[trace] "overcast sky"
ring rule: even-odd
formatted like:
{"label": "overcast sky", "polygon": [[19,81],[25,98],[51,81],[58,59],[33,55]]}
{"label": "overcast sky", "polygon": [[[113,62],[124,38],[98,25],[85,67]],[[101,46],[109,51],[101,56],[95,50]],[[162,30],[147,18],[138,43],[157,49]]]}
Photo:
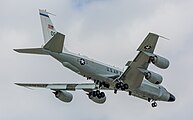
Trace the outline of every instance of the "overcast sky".
{"label": "overcast sky", "polygon": [[[1,53],[0,60],[0,78],[1,82],[0,87],[0,120],[39,120],[43,119],[50,120],[113,120],[122,119],[139,120],[143,119],[147,120],[169,120],[173,119],[178,120],[184,119],[189,120],[193,120],[193,73],[192,71],[193,65],[193,1],[191,0],[98,0],[21,0],[0,0],[0,49]],[[74,98],[71,103],[64,103],[55,98],[50,90],[31,90],[14,85],[15,82],[44,82],[48,83],[59,82],[88,82],[86,79],[65,68],[58,62],[54,59],[48,56],[18,54],[11,49],[15,48],[38,47],[43,46],[43,38],[38,9],[46,9],[50,12],[56,14],[56,16],[51,16],[52,21],[55,25],[56,29],[66,35],[65,44],[66,48],[73,52],[82,54],[108,64],[123,68],[126,62],[133,59],[137,53],[137,48],[149,32],[154,32],[169,38],[170,40],[159,39],[159,41],[155,52],[169,59],[171,64],[167,70],[161,70],[151,65],[150,69],[164,76],[163,86],[169,91],[175,95],[176,99],[175,103],[158,102],[158,108],[151,108],[150,104],[146,101],[130,96],[126,93],[120,92],[115,96],[112,91],[106,92],[107,100],[102,106],[90,101],[83,91],[72,92]]]}

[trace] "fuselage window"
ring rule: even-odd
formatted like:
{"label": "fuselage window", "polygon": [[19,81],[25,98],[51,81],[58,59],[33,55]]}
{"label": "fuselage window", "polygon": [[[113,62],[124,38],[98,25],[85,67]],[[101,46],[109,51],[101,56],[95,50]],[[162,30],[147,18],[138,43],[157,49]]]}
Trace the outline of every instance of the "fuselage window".
{"label": "fuselage window", "polygon": [[107,71],[117,74],[121,74],[121,72],[112,68],[107,67]]}
{"label": "fuselage window", "polygon": [[113,71],[115,72],[113,73],[118,74],[118,71],[116,70]]}
{"label": "fuselage window", "polygon": [[107,66],[107,71],[109,71],[109,68]]}

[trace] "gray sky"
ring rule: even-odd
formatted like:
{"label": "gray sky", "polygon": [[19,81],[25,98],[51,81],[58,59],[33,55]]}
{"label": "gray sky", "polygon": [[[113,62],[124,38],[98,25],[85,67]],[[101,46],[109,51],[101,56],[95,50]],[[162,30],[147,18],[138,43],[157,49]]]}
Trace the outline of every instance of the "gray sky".
{"label": "gray sky", "polygon": [[[192,71],[193,65],[193,56],[192,52],[193,38],[193,0],[142,0],[108,0],[62,0],[54,1],[48,0],[44,1],[36,0],[0,0],[1,7],[0,8],[0,46],[1,54],[0,71],[1,73],[0,78],[1,82],[0,87],[0,120],[37,120],[44,119],[51,120],[55,119],[60,120],[68,119],[73,120],[106,120],[129,119],[133,119],[137,120],[142,119],[156,120],[171,119],[182,120],[180,119],[192,120],[193,102],[193,87],[192,83],[193,77]],[[43,38],[38,11],[39,8],[45,8],[56,15],[56,17],[51,17],[56,29],[66,35],[65,45],[71,51],[83,54],[100,61],[123,68],[126,62],[133,59],[137,53],[136,49],[149,32],[154,32],[172,39],[170,40],[160,39],[157,47],[156,52],[164,56],[170,60],[171,66],[166,70],[161,70],[153,66],[149,68],[164,76],[163,85],[176,96],[176,101],[172,103],[158,102],[158,107],[153,109],[148,102],[140,99],[128,96],[128,94],[120,92],[116,95],[112,92],[106,92],[107,100],[105,104],[101,105],[96,104],[90,100],[88,98],[83,91],[72,92],[74,96],[73,101],[69,104],[61,102],[55,98],[51,91],[47,90],[30,90],[14,85],[15,82],[46,82],[50,83],[57,82],[88,82],[86,79],[78,75],[63,67],[59,62],[48,56],[44,56],[21,54],[14,52],[12,48],[40,47],[43,43]]]}

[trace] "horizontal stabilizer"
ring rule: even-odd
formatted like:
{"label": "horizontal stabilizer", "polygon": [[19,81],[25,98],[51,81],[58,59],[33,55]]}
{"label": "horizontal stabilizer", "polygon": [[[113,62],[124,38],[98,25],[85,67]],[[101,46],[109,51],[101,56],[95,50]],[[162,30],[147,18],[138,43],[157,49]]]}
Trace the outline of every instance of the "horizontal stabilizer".
{"label": "horizontal stabilizer", "polygon": [[25,49],[14,49],[14,51],[21,53],[26,53],[33,54],[37,54],[48,55],[48,53],[42,48],[29,48]]}

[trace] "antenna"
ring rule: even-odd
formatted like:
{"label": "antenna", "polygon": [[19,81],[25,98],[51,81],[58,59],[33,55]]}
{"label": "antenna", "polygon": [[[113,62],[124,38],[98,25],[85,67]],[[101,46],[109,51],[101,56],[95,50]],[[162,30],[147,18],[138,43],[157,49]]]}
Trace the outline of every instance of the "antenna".
{"label": "antenna", "polygon": [[164,38],[162,39],[170,40],[170,39],[163,36],[159,35],[159,37]]}
{"label": "antenna", "polygon": [[48,14],[55,16],[57,15],[54,14],[49,12],[48,13],[46,9],[43,10]]}

